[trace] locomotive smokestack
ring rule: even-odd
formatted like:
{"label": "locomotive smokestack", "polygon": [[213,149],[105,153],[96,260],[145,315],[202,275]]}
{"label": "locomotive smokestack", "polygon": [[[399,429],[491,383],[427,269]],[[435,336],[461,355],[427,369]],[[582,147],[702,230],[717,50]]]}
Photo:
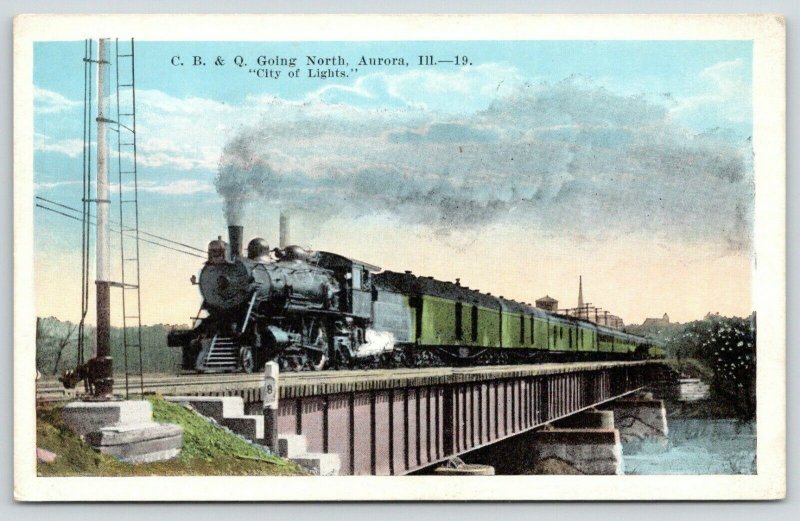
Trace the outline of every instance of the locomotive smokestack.
{"label": "locomotive smokestack", "polygon": [[285,212],[281,211],[279,221],[279,247],[284,248],[289,245],[289,220],[288,216]]}
{"label": "locomotive smokestack", "polygon": [[241,256],[242,252],[243,234],[243,227],[239,225],[228,225],[229,239],[230,255],[232,259]]}

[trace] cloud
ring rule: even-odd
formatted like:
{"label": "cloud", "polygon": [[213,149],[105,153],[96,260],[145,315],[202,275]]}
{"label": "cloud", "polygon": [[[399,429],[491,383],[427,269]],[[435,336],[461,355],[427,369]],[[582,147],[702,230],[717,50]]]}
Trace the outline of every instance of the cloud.
{"label": "cloud", "polygon": [[79,157],[83,152],[83,141],[76,139],[60,139],[62,140],[53,139],[44,134],[38,133],[34,133],[34,150],[41,152],[49,152],[63,154],[71,158]]}
{"label": "cloud", "polygon": [[518,68],[494,63],[487,63],[470,67],[459,67],[444,71],[436,70],[413,69],[407,72],[391,74],[381,72],[362,75],[351,85],[326,85],[305,97],[307,102],[319,102],[332,105],[345,104],[362,108],[399,109],[416,109],[452,113],[467,113],[486,108],[496,96],[505,94],[525,81]]}
{"label": "cloud", "polygon": [[[166,195],[188,195],[200,193],[212,193],[215,191],[213,185],[205,181],[194,179],[180,179],[163,183],[154,182],[150,181],[138,183],[138,191]],[[135,187],[131,184],[123,184],[123,192],[131,192]],[[115,183],[111,188],[112,192],[116,192],[119,186]]]}
{"label": "cloud", "polygon": [[34,191],[45,190],[49,190],[71,186],[81,186],[83,181],[61,181],[47,182],[44,181],[40,182],[34,182]]}
{"label": "cloud", "polygon": [[672,110],[673,116],[698,128],[711,128],[732,123],[743,123],[748,125],[752,118],[752,84],[750,80],[750,71],[746,69],[746,61],[740,58],[715,64],[704,69],[697,79],[696,94],[678,99]]}
{"label": "cloud", "polygon": [[[221,149],[227,138],[240,124],[253,121],[254,116],[251,106],[227,104],[208,99],[192,97],[184,99],[169,95],[157,90],[143,89],[137,91],[137,134],[140,138],[137,143],[137,160],[141,166],[155,168],[163,167],[183,171],[202,169],[210,172],[216,169]],[[42,133],[36,133],[34,143],[35,150],[63,154],[73,158],[81,154],[84,146],[81,139],[57,139]],[[35,109],[38,114],[50,113],[83,104],[56,93],[36,88],[37,104]],[[113,149],[116,145],[112,133],[110,145]],[[123,152],[125,158],[133,157],[129,152]]]}
{"label": "cloud", "polygon": [[33,89],[35,111],[40,114],[50,114],[62,112],[74,109],[83,105],[82,101],[71,100],[60,94],[49,90],[34,86]]}
{"label": "cloud", "polygon": [[265,111],[263,122],[242,129],[225,147],[215,184],[238,218],[246,202],[257,199],[279,207],[309,211],[323,219],[328,216],[384,214],[400,222],[426,226],[440,234],[499,222],[529,225],[532,234],[584,234],[588,236],[611,236],[636,232],[669,240],[711,241],[727,248],[749,248],[753,193],[749,143],[718,132],[698,134],[675,123],[667,109],[640,96],[621,96],[603,88],[567,81],[554,84],[521,84],[483,109],[467,114],[436,114],[422,108],[391,111],[391,119],[381,112],[361,108],[356,125],[340,123],[353,115],[351,106],[323,104],[291,107],[291,119],[280,116],[286,105]]}
{"label": "cloud", "polygon": [[140,138],[138,143],[137,158],[142,166],[155,168],[162,167],[184,171],[199,169],[210,171],[216,169],[221,149],[228,135],[232,133],[241,121],[249,120],[243,107],[228,104],[205,98],[192,97],[186,98],[178,98],[157,90],[149,89],[137,90],[137,131]]}

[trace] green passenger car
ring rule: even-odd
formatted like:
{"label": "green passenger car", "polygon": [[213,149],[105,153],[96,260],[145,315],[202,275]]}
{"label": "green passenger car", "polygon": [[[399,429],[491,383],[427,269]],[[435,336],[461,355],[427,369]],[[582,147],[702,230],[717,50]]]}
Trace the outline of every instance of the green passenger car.
{"label": "green passenger car", "polygon": [[[456,283],[444,282],[428,277],[417,277],[410,273],[382,272],[375,277],[378,292],[387,291],[396,295],[395,301],[402,302],[403,306],[383,307],[403,316],[375,323],[405,324],[410,330],[396,335],[418,350],[429,347],[442,349],[458,357],[473,356],[499,348],[517,353],[549,352],[554,354],[569,353],[575,359],[593,359],[614,356],[628,358],[635,356],[664,357],[664,349],[653,341],[583,320],[545,311],[526,304],[480,292]],[[374,302],[381,302],[381,298],[372,297]]]}

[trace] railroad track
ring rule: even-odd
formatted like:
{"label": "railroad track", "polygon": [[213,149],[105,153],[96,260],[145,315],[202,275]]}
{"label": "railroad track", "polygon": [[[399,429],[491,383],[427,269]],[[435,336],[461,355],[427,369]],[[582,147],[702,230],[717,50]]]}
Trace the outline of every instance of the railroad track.
{"label": "railroad track", "polygon": [[[129,378],[128,389],[130,394],[138,395],[143,387],[145,393],[158,392],[158,393],[181,394],[181,389],[191,392],[197,392],[197,388],[204,388],[210,391],[259,387],[263,381],[263,374],[223,373],[221,374],[178,374],[174,375],[156,374],[144,374],[142,386],[138,374]],[[444,376],[452,372],[452,368],[433,368],[427,369],[348,370],[344,371],[281,373],[281,383],[285,385],[296,385],[341,382],[350,382],[357,379],[392,378],[404,378],[414,376]],[[68,400],[81,396],[84,392],[84,387],[80,384],[74,389],[65,389],[62,383],[55,378],[49,377],[38,381],[36,385],[37,402],[46,402]],[[114,394],[125,396],[124,375],[115,375]]]}
{"label": "railroad track", "polygon": [[[227,373],[219,374],[182,374],[172,375],[158,374],[144,375],[144,383],[140,385],[138,376],[130,377],[128,384],[128,390],[130,394],[138,395],[143,387],[145,393],[177,394],[198,392],[204,388],[211,392],[259,387],[263,381],[263,374]],[[432,368],[428,369],[381,369],[317,372],[281,373],[281,385],[294,386],[308,384],[312,385],[336,383],[347,383],[357,381],[366,381],[375,379],[444,376],[452,373],[452,368]],[[65,389],[61,382],[54,377],[40,379],[36,384],[36,402],[49,402],[75,399],[85,392],[81,383],[74,389]],[[114,394],[125,396],[125,375],[115,375],[114,380]]]}
{"label": "railroad track", "polygon": [[[281,397],[287,397],[392,387],[397,388],[414,385],[435,384],[462,381],[481,381],[516,377],[528,375],[555,374],[577,370],[591,370],[614,366],[619,367],[658,363],[650,361],[628,362],[583,362],[556,364],[517,365],[465,367],[353,370],[286,373],[280,375]],[[260,374],[225,373],[221,374],[144,374],[142,386],[137,375],[129,378],[128,387],[130,395],[139,395],[141,387],[146,393],[158,393],[167,395],[200,394],[218,395],[260,389],[264,376]],[[74,399],[85,393],[82,384],[75,389],[64,389],[62,384],[54,377],[47,377],[36,382],[36,402],[50,402]],[[116,375],[113,393],[122,396],[126,395],[124,375]]]}

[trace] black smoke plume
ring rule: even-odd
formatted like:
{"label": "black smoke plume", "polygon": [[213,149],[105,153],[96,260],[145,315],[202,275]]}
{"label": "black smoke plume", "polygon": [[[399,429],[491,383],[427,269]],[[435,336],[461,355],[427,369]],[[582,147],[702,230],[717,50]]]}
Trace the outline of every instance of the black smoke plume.
{"label": "black smoke plume", "polygon": [[246,202],[256,199],[281,209],[311,211],[321,221],[331,216],[354,217],[383,214],[399,223],[425,226],[438,234],[501,222],[529,227],[532,233],[615,235],[634,232],[675,240],[713,241],[727,249],[746,250],[751,242],[753,188],[749,141],[714,131],[698,134],[675,124],[666,108],[636,96],[624,96],[567,82],[554,85],[525,86],[491,104],[486,110],[463,116],[441,116],[424,109],[356,112],[347,105],[306,104],[271,107],[262,124],[244,129],[225,145],[215,185],[224,200],[228,223],[239,224]]}

